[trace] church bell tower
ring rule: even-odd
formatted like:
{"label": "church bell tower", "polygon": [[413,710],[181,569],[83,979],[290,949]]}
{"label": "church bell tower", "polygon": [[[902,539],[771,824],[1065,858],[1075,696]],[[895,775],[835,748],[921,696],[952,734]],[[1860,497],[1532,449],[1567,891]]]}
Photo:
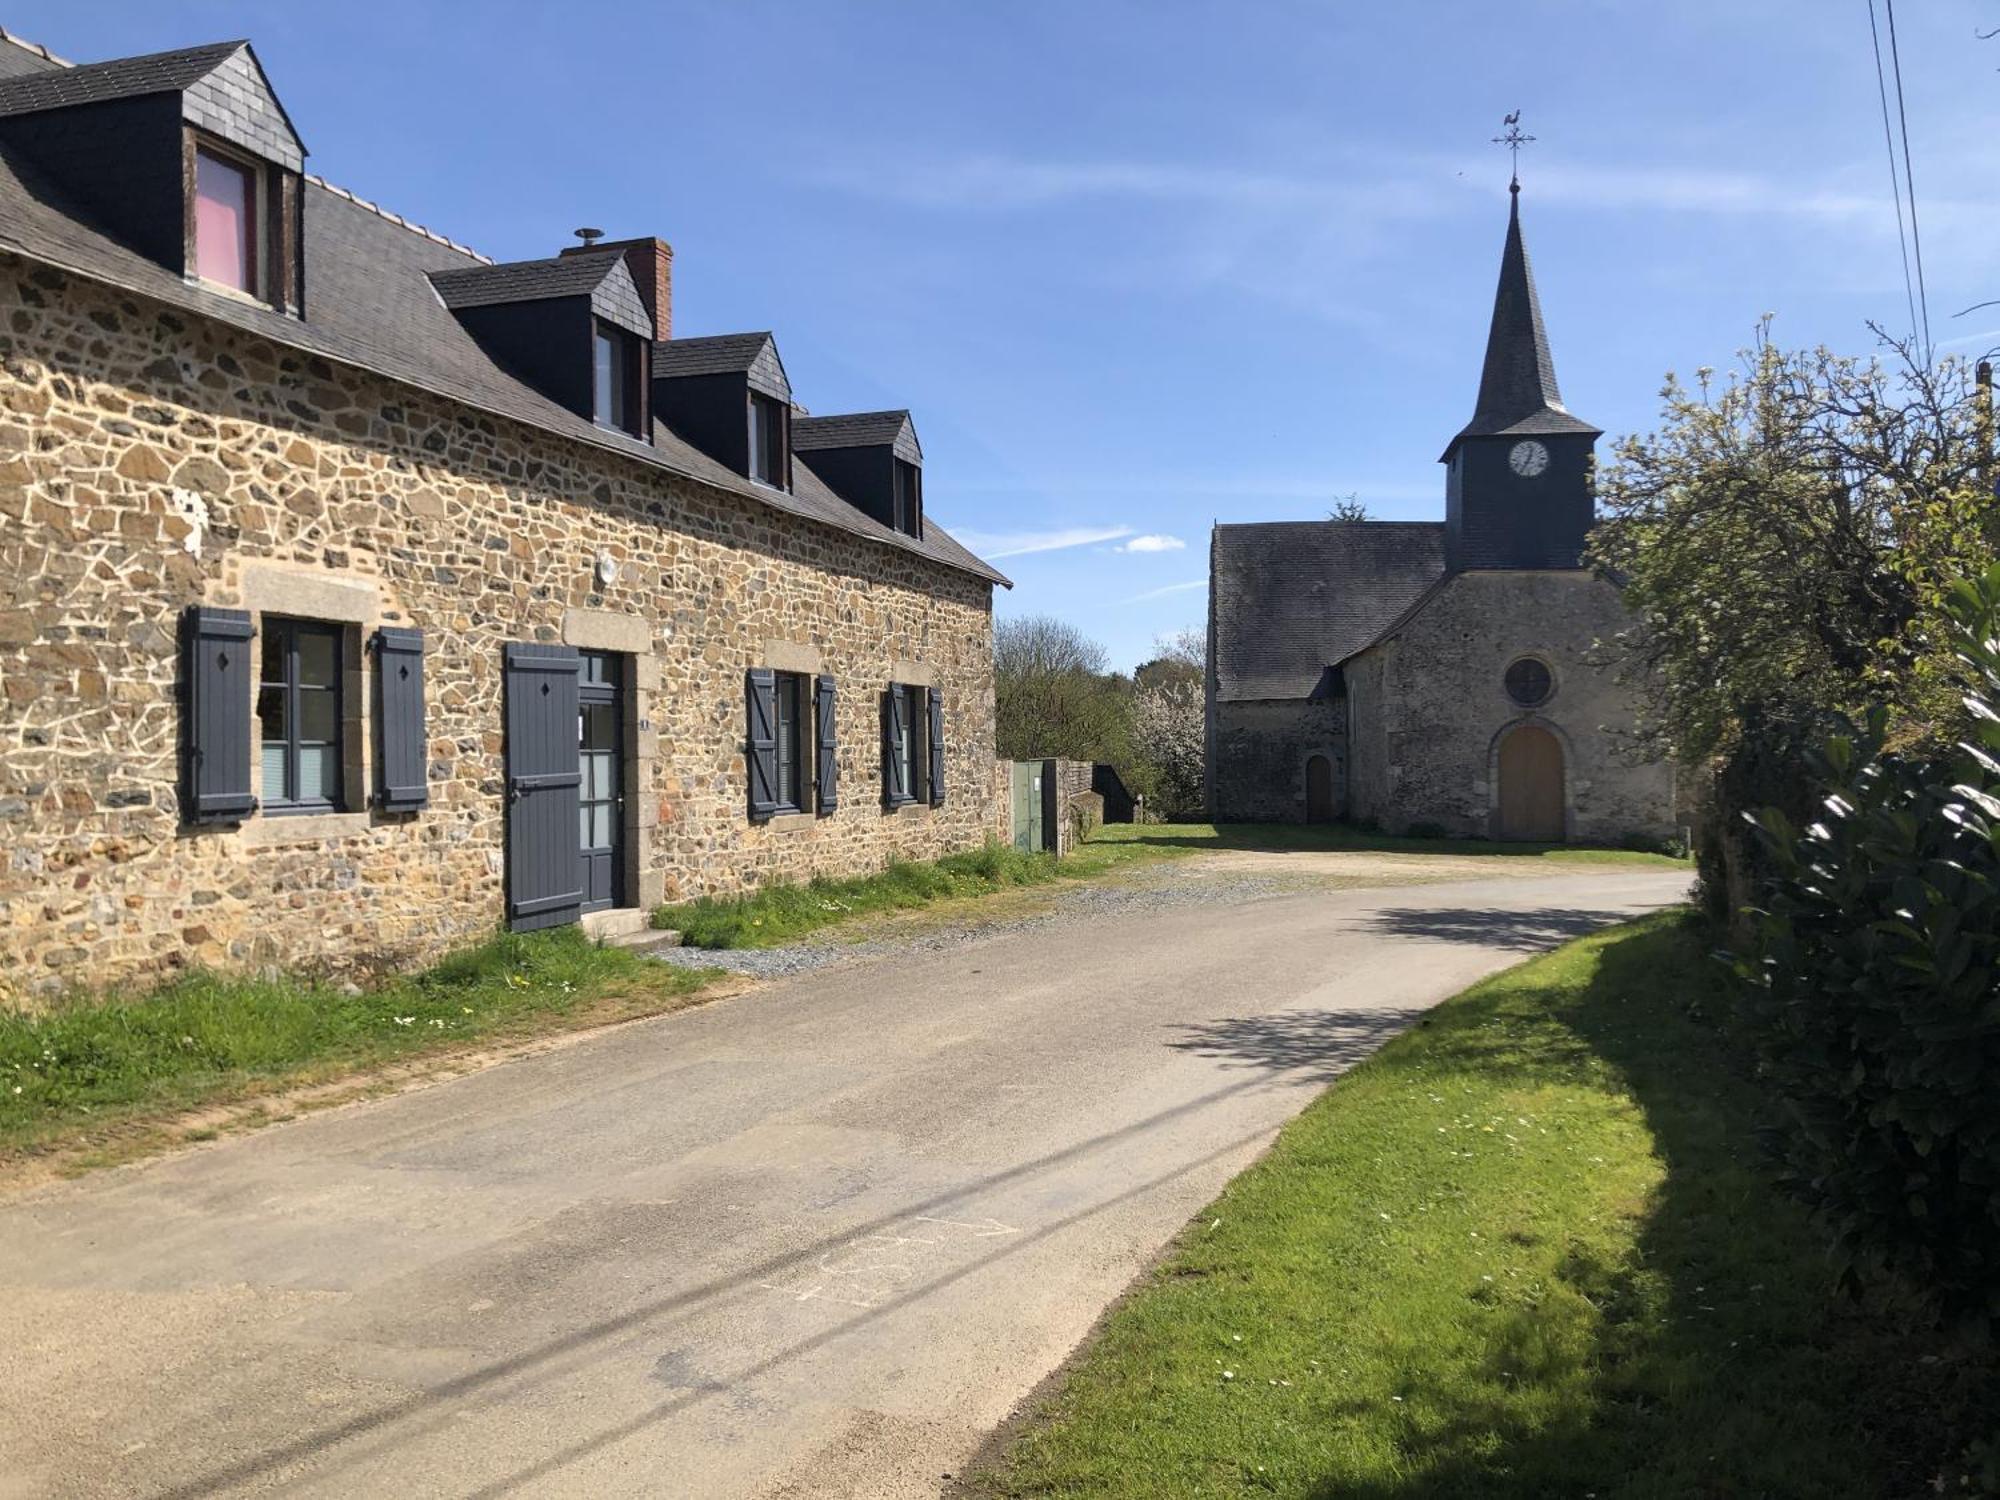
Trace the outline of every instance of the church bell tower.
{"label": "church bell tower", "polygon": [[1593,521],[1592,456],[1600,430],[1570,414],[1563,405],[1520,223],[1519,178],[1510,183],[1510,215],[1475,413],[1441,456],[1447,467],[1446,560],[1452,569],[1573,569],[1581,566],[1585,535]]}

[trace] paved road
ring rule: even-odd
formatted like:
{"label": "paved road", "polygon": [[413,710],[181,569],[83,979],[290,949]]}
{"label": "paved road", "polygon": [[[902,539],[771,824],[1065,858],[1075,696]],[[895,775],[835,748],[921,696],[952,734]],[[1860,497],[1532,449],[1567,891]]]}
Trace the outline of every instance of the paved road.
{"label": "paved road", "polygon": [[1298,894],[1061,921],[957,947],[829,970],[396,1098],[319,1115],[182,1156],[44,1190],[0,1207],[0,1496],[428,1495],[928,1496],[1087,1330],[1100,1309],[1326,1080],[1440,997],[1556,939],[1680,897],[1680,875],[1612,866],[1553,878]]}

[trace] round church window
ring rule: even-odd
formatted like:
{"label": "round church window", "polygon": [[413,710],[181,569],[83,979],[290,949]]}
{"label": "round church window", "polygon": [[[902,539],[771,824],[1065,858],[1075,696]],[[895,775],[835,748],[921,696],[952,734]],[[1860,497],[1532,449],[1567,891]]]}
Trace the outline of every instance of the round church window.
{"label": "round church window", "polygon": [[1507,694],[1519,707],[1534,708],[1546,702],[1552,694],[1554,685],[1551,670],[1544,661],[1533,657],[1523,657],[1510,665],[1506,670],[1504,683]]}

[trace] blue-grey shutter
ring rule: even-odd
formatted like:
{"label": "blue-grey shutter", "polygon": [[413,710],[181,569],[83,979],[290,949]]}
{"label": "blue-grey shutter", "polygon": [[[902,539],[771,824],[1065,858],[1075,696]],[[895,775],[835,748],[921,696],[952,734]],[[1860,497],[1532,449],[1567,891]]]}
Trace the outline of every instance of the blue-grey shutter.
{"label": "blue-grey shutter", "polygon": [[189,823],[239,822],[258,808],[250,788],[252,741],[251,712],[256,666],[251,616],[243,611],[191,606],[183,619],[184,766],[184,813]]}
{"label": "blue-grey shutter", "polygon": [[768,819],[776,813],[777,740],[775,714],[775,672],[767,668],[752,668],[746,674],[746,742],[749,791],[749,816],[758,820]]}
{"label": "blue-grey shutter", "polygon": [[372,639],[376,655],[378,756],[377,804],[387,811],[408,812],[428,805],[426,738],[424,724],[424,643],[421,631],[382,626]]}
{"label": "blue-grey shutter", "polygon": [[935,686],[927,689],[928,792],[930,804],[934,807],[943,805],[945,800],[945,746],[943,728],[942,691]]}
{"label": "blue-grey shutter", "polygon": [[882,795],[885,806],[895,808],[908,800],[907,789],[904,785],[903,764],[897,752],[903,715],[902,696],[893,685],[882,695],[881,708]]}
{"label": "blue-grey shutter", "polygon": [[838,808],[838,771],[835,679],[829,675],[820,675],[815,679],[814,712],[816,748],[816,806],[819,814],[828,815]]}

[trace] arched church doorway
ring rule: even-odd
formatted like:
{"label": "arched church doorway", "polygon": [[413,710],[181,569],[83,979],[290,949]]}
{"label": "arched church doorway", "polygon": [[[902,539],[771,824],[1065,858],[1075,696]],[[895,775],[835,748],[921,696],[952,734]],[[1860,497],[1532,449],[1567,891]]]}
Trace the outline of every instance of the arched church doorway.
{"label": "arched church doorway", "polygon": [[1500,744],[1498,762],[1499,800],[1498,837],[1507,840],[1559,842],[1565,837],[1563,751],[1557,736],[1537,725],[1523,724],[1507,734]]}
{"label": "arched church doorway", "polygon": [[1333,821],[1336,815],[1336,806],[1332,763],[1326,755],[1314,754],[1306,762],[1306,818],[1309,823],[1323,823]]}

